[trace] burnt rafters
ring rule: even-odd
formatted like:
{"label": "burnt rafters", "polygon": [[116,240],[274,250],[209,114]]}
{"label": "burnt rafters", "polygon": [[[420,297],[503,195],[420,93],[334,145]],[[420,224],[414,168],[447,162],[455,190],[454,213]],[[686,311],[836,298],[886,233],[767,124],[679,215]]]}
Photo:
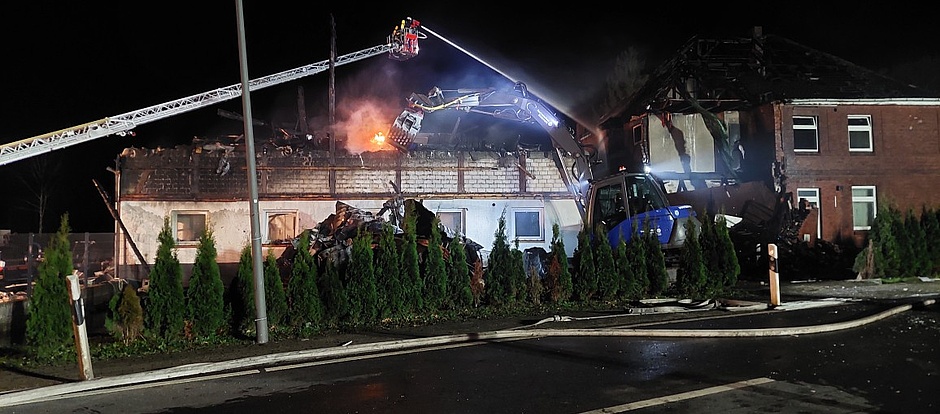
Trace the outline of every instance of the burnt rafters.
{"label": "burnt rafters", "polygon": [[[601,119],[602,124],[616,125],[631,117],[651,112],[695,113],[697,108],[682,98],[680,91],[689,91],[699,106],[709,111],[744,110],[759,105],[796,99],[926,98],[940,96],[936,92],[924,90],[859,66],[840,58],[774,35],[758,35],[754,37],[723,39],[710,39],[693,37],[653,71],[646,83],[616,109]],[[695,79],[690,86],[687,79]]]}

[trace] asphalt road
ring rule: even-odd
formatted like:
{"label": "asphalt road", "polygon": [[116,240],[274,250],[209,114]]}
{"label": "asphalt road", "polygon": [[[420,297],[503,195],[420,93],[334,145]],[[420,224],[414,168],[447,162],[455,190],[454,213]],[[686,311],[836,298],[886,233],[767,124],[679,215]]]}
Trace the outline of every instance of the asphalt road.
{"label": "asphalt road", "polygon": [[371,344],[372,351],[343,347],[317,357],[283,356],[278,363],[253,364],[248,359],[218,371],[202,367],[189,367],[205,373],[175,377],[162,371],[165,381],[106,386],[79,387],[72,393],[57,393],[55,387],[35,390],[41,397],[35,402],[9,406],[16,413],[59,412],[255,412],[259,411],[352,413],[357,412],[421,413],[500,412],[579,413],[636,411],[646,413],[721,411],[798,413],[813,412],[845,413],[864,412],[935,412],[940,405],[940,348],[940,310],[936,304],[911,306],[876,301],[818,300],[789,302],[771,311],[718,314],[694,311],[691,318],[636,323],[627,315],[551,321],[526,327],[462,337],[431,337]]}

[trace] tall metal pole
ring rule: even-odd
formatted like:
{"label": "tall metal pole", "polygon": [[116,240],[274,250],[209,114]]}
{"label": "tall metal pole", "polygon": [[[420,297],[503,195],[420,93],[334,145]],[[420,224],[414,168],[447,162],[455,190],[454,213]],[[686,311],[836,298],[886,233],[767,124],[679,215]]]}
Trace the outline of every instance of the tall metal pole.
{"label": "tall metal pole", "polygon": [[331,162],[336,162],[333,158],[335,155],[335,132],[334,128],[335,120],[335,65],[336,58],[335,43],[335,21],[333,15],[330,15],[331,23],[331,46],[329,64],[329,87],[328,91],[329,97],[329,123],[330,145],[330,150]]}
{"label": "tall metal pole", "polygon": [[335,111],[335,64],[336,58],[335,35],[335,21],[333,15],[330,13],[331,27],[331,45],[329,65],[329,86],[328,90],[329,100],[329,120],[328,132],[330,140],[329,145],[330,160],[329,185],[331,195],[336,193],[336,165],[335,154],[336,150]]}
{"label": "tall metal pole", "polygon": [[236,0],[239,54],[246,150],[247,170],[250,193],[251,238],[253,265],[254,296],[257,319],[256,318],[257,343],[264,344],[268,342],[268,327],[266,315],[266,306],[263,275],[262,248],[260,230],[256,165],[250,97],[246,45],[244,31],[244,12],[241,0]]}

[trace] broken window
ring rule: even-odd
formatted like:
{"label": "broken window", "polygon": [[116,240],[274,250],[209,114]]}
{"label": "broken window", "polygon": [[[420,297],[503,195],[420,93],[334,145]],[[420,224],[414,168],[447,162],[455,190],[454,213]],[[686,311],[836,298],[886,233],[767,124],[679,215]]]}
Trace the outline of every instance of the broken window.
{"label": "broken window", "polygon": [[636,124],[632,129],[633,137],[633,141],[634,145],[638,145],[642,144],[643,140],[643,137],[642,124]]}
{"label": "broken window", "polygon": [[465,235],[464,228],[464,210],[448,210],[438,211],[437,214],[441,224],[458,235]]}
{"label": "broken window", "polygon": [[877,210],[876,201],[876,190],[875,186],[852,186],[853,230],[870,230],[872,224],[876,215]]}
{"label": "broken window", "polygon": [[515,240],[526,241],[533,241],[544,240],[543,221],[541,208],[524,208],[522,209],[515,209],[512,216],[513,222],[513,234]]}
{"label": "broken window", "polygon": [[267,224],[263,238],[267,244],[288,243],[297,236],[297,215],[296,211],[265,211],[265,220]]}
{"label": "broken window", "polygon": [[793,142],[795,152],[818,152],[819,149],[818,142],[817,118],[813,116],[793,116]]}
{"label": "broken window", "polygon": [[871,117],[870,115],[848,115],[848,122],[849,152],[873,152]]}
{"label": "broken window", "polygon": [[177,243],[188,244],[198,242],[201,237],[207,230],[207,212],[178,211],[173,213],[173,220],[175,224],[176,236]]}
{"label": "broken window", "polygon": [[799,201],[806,200],[808,204],[808,206],[817,211],[816,220],[816,238],[822,238],[821,230],[822,212],[819,210],[820,206],[820,192],[819,188],[797,188],[797,196]]}

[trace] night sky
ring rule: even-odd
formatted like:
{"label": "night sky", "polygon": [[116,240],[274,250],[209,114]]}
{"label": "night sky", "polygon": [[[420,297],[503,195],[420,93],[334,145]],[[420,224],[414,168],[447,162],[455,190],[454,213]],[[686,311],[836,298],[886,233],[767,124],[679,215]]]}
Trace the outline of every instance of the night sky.
{"label": "night sky", "polygon": [[[775,34],[921,86],[940,90],[940,26],[931,19],[933,12],[892,5],[892,9],[860,5],[845,7],[777,3],[782,11],[761,3],[700,3],[696,6],[620,5],[617,9],[593,4],[576,10],[545,4],[541,7],[512,2],[387,2],[376,6],[354,1],[355,7],[325,2],[244,1],[249,77],[257,78],[330,58],[331,14],[335,21],[337,55],[342,55],[384,44],[388,33],[405,17],[414,17],[432,31],[481,58],[497,72],[435,36],[422,41],[419,57],[403,63],[381,55],[336,68],[336,108],[364,99],[402,109],[410,92],[426,93],[431,87],[458,88],[504,87],[512,83],[498,73],[526,83],[530,91],[569,116],[587,123],[596,118],[598,104],[606,92],[606,79],[620,53],[635,47],[650,70],[695,35],[748,37],[754,26],[761,26],[765,34]],[[212,1],[119,3],[31,1],[5,4],[0,20],[2,63],[0,70],[0,142],[11,142],[240,83],[235,1]],[[47,209],[44,231],[55,231],[62,213],[68,211],[73,232],[113,232],[113,222],[91,180],[96,180],[111,194],[115,176],[107,171],[123,148],[169,146],[190,142],[194,136],[209,137],[242,133],[242,123],[218,116],[217,109],[241,113],[241,100],[232,101],[139,126],[134,137],[111,136],[56,151],[47,157],[48,184],[56,189]],[[297,88],[304,87],[308,120],[323,123],[327,116],[328,71],[251,94],[253,118],[282,123],[296,122]],[[37,180],[21,180],[38,164],[29,158],[0,167],[3,190],[0,207],[0,229],[31,233],[39,230],[34,198],[29,192]]]}

